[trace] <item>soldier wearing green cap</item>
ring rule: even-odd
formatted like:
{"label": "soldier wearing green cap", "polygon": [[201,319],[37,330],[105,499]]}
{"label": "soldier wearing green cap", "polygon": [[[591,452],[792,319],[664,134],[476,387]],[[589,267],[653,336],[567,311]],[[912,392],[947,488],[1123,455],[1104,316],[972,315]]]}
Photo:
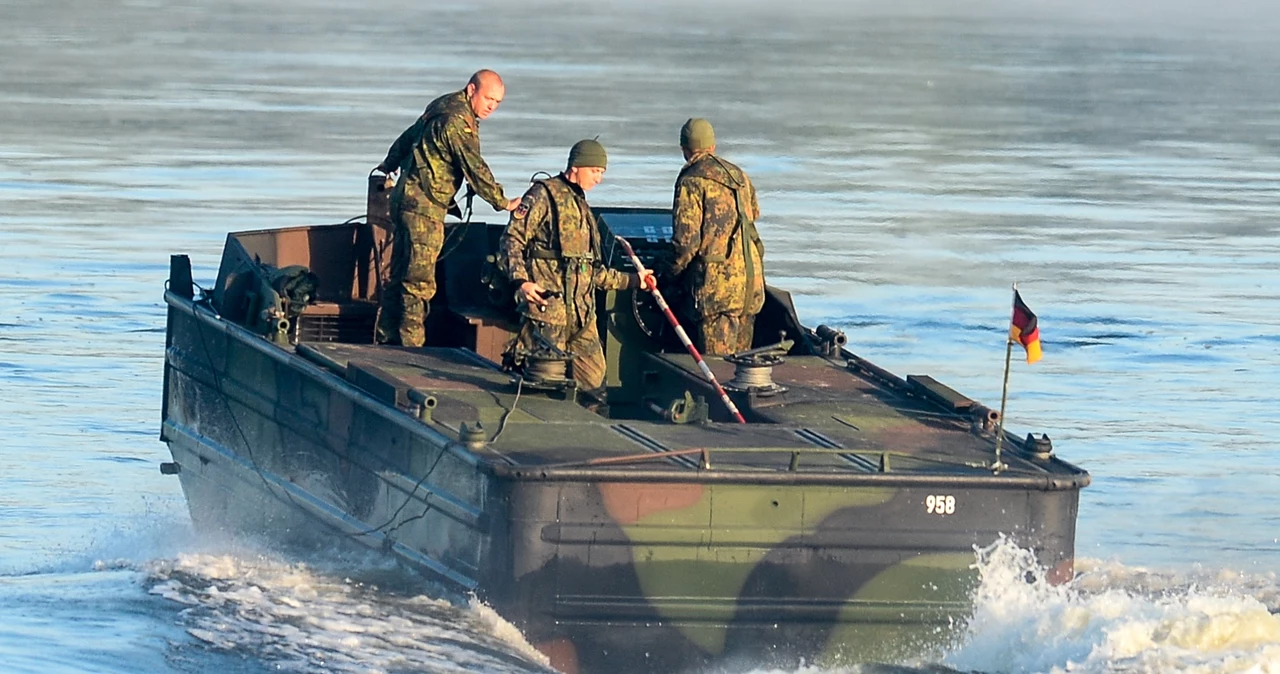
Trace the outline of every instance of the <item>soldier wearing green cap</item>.
{"label": "soldier wearing green cap", "polygon": [[680,142],[686,162],[676,180],[673,207],[673,232],[674,258],[669,271],[685,285],[692,299],[699,344],[706,355],[725,355],[751,348],[754,319],[764,304],[763,244],[754,225],[759,213],[755,190],[748,176],[738,167],[715,154],[716,145],[713,128],[706,119],[691,118],[681,127]]}
{"label": "soldier wearing green cap", "polygon": [[608,162],[605,148],[595,140],[581,140],[570,149],[566,169],[556,176],[534,182],[513,212],[499,243],[499,263],[509,279],[523,320],[511,354],[516,365],[522,366],[525,355],[545,350],[547,345],[574,355],[570,365],[573,378],[581,388],[603,399],[603,385],[606,365],[597,328],[595,302],[596,289],[623,289],[640,285],[652,288],[653,276],[647,270],[643,277],[608,268],[603,259],[599,228],[584,195],[601,182]]}
{"label": "soldier wearing green cap", "polygon": [[433,100],[418,120],[398,137],[377,170],[390,174],[398,170],[400,174],[391,196],[391,212],[394,223],[394,242],[389,282],[383,295],[377,331],[378,342],[422,347],[425,340],[424,322],[430,301],[436,292],[435,266],[444,240],[444,215],[458,211],[454,199],[464,179],[475,193],[498,210],[513,210],[520,201],[508,200],[480,154],[479,121],[489,116],[503,99],[506,87],[494,71],[482,70],[474,74],[464,89]]}

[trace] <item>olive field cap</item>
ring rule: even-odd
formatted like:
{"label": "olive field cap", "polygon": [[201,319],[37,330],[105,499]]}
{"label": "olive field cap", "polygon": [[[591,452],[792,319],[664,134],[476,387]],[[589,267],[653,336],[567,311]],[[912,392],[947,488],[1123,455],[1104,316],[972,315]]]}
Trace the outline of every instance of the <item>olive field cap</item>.
{"label": "olive field cap", "polygon": [[581,167],[594,167],[605,168],[607,164],[607,153],[602,144],[592,139],[585,139],[574,144],[569,152],[567,166],[568,168]]}
{"label": "olive field cap", "polygon": [[681,147],[693,150],[701,150],[715,146],[715,139],[713,127],[706,119],[698,118],[691,118],[681,127],[680,140]]}

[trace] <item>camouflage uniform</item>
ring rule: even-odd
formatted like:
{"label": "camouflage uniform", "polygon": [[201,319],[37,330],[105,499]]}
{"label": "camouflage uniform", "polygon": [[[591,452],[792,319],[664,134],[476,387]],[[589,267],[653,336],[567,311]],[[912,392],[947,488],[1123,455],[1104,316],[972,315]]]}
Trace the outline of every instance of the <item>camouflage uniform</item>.
{"label": "camouflage uniform", "polygon": [[403,132],[390,148],[381,168],[390,171],[400,168],[400,177],[391,195],[391,212],[395,227],[390,280],[382,301],[378,330],[378,342],[421,347],[425,340],[424,323],[428,304],[436,292],[435,265],[444,240],[444,217],[454,205],[454,197],[465,178],[476,194],[499,210],[506,208],[507,199],[481,156],[478,129],[479,120],[470,106],[465,90],[443,96],[433,101],[415,123]]}
{"label": "camouflage uniform", "polygon": [[707,151],[696,151],[681,170],[676,183],[673,208],[673,240],[675,255],[670,271],[674,277],[683,279],[692,298],[702,351],[708,355],[727,355],[751,347],[755,315],[762,309],[764,298],[763,246],[754,224],[759,212],[755,191],[749,179],[741,169]]}
{"label": "camouflage uniform", "polygon": [[624,289],[633,286],[632,275],[605,267],[601,254],[599,228],[582,191],[562,174],[553,178],[537,181],[524,195],[500,239],[500,262],[516,293],[524,282],[533,281],[549,292],[561,292],[561,296],[550,300],[543,312],[520,301],[522,324],[516,343],[517,354],[539,350],[536,331],[557,348],[574,354],[572,376],[584,390],[595,390],[603,386],[606,365],[597,327],[595,304],[595,289]]}

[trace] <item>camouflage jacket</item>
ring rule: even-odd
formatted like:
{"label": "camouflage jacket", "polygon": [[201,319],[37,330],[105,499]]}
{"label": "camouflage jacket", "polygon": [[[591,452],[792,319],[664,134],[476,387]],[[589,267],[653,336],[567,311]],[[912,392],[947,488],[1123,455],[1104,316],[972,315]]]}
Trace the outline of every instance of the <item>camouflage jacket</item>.
{"label": "camouflage jacket", "polygon": [[673,207],[673,241],[675,257],[669,270],[674,277],[682,277],[692,296],[696,312],[703,316],[719,314],[756,314],[762,308],[764,299],[763,246],[754,224],[759,212],[755,190],[746,174],[738,167],[708,152],[698,152],[684,165],[676,182]]}
{"label": "camouflage jacket", "polygon": [[529,307],[520,300],[520,311],[537,321],[579,329],[595,321],[595,289],[623,289],[631,286],[631,275],[607,267],[602,259],[599,227],[581,190],[562,175],[535,182],[524,195],[520,204],[513,212],[499,243],[499,264],[511,282],[514,293],[524,281],[534,281],[548,291],[563,293],[560,297],[550,300],[545,312]]}
{"label": "camouflage jacket", "polygon": [[381,166],[387,171],[401,170],[401,175],[391,196],[391,211],[408,210],[442,220],[465,178],[479,196],[498,210],[505,209],[507,202],[501,185],[497,183],[480,153],[479,121],[469,104],[464,90],[439,97],[429,104],[420,118],[400,135],[390,148]]}

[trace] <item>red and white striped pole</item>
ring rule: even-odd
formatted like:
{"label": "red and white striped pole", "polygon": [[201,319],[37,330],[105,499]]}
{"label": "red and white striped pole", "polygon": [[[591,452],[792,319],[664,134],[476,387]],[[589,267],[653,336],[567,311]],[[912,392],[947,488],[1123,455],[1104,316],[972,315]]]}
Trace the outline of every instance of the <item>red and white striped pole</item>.
{"label": "red and white striped pole", "polygon": [[[696,361],[703,375],[713,386],[727,408],[739,423],[746,424],[745,420],[707,365],[668,305],[655,283],[654,287],[649,289],[655,300],[676,332],[681,342]],[[646,269],[627,240],[621,236],[615,235],[638,272],[642,273]]]}

